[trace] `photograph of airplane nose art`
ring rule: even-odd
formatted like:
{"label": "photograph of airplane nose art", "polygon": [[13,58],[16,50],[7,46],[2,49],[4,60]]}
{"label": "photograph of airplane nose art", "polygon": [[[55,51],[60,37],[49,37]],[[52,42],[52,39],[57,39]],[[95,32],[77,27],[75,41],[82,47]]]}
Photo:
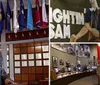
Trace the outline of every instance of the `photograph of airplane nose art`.
{"label": "photograph of airplane nose art", "polygon": [[53,42],[99,42],[100,40],[100,0],[73,0],[75,1],[71,0],[51,0],[50,7],[50,41]]}
{"label": "photograph of airplane nose art", "polygon": [[79,44],[75,43],[77,44],[51,44],[50,49],[50,73],[51,85],[100,85],[100,44]]}
{"label": "photograph of airplane nose art", "polygon": [[48,80],[49,82],[49,36],[48,27],[49,1],[47,0],[0,0],[0,85],[42,85],[49,85]]}

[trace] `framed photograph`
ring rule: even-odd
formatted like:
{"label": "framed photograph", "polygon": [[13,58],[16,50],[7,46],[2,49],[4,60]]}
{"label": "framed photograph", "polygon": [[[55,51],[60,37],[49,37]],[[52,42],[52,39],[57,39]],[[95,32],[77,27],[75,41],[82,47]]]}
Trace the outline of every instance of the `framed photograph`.
{"label": "framed photograph", "polygon": [[86,45],[84,45],[84,54],[86,58],[90,58],[90,46]]}
{"label": "framed photograph", "polygon": [[56,56],[52,56],[52,63],[53,67],[57,67],[58,65],[58,58]]}
{"label": "framed photograph", "polygon": [[75,55],[75,51],[73,46],[71,45],[70,44],[67,48],[67,53],[73,55]]}
{"label": "framed photograph", "polygon": [[81,57],[82,57],[86,56],[84,54],[84,45],[81,45],[80,48],[80,53]]}
{"label": "framed photograph", "polygon": [[64,62],[61,58],[59,61],[59,65],[64,65]]}
{"label": "framed photograph", "polygon": [[75,54],[76,56],[80,57],[80,45],[76,45],[75,48]]}

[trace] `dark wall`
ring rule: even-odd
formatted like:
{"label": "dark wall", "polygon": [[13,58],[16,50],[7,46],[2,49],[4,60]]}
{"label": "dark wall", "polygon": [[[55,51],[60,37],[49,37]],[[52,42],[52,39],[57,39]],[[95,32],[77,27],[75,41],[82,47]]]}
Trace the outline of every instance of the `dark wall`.
{"label": "dark wall", "polygon": [[[90,7],[90,3],[89,0],[51,0],[50,7],[52,7],[52,9],[58,8],[62,10],[63,9],[72,11],[84,13],[84,8],[86,8]],[[77,25],[73,24],[75,25],[70,24],[71,28],[71,36],[73,34],[77,34],[79,31],[83,26],[84,25]],[[51,39],[51,41],[60,42],[58,41],[62,42],[61,41],[67,42],[65,41],[69,41],[69,39]],[[83,41],[81,42],[85,41],[88,41],[88,32],[85,36],[78,40],[79,41]],[[100,0],[97,0],[99,7],[100,5]],[[53,24],[57,25],[56,24],[56,23],[53,22]],[[67,24],[67,23],[66,22],[66,24]]]}

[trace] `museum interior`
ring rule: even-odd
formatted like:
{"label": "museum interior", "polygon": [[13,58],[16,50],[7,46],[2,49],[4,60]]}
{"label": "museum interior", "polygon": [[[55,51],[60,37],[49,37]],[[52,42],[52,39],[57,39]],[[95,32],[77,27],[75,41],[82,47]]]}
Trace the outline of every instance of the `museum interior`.
{"label": "museum interior", "polygon": [[74,44],[76,43],[72,44],[66,44],[60,43],[62,44],[51,44],[50,47],[50,70],[51,74],[50,72],[51,85],[62,85],[60,84],[67,85],[97,85],[98,83],[98,75],[96,73],[97,67],[100,63],[99,56],[100,56],[99,52],[100,54],[100,44]]}

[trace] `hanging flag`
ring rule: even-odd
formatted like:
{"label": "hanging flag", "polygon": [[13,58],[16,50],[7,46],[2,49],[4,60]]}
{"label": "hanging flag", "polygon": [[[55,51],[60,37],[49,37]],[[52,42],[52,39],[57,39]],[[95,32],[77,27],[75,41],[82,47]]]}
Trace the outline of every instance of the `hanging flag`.
{"label": "hanging flag", "polygon": [[34,29],[33,24],[33,19],[32,15],[33,17],[32,12],[32,7],[31,2],[32,1],[28,0],[28,6],[27,19],[27,28],[31,30],[33,30]]}
{"label": "hanging flag", "polygon": [[19,29],[19,26],[17,18],[18,18],[17,15],[17,5],[16,0],[14,0],[14,4],[13,15],[13,25],[14,31],[16,34]]}
{"label": "hanging flag", "polygon": [[19,27],[20,25],[19,29],[22,30],[26,27],[25,23],[25,19],[24,8],[23,0],[20,0],[20,9],[19,22]]}
{"label": "hanging flag", "polygon": [[37,28],[40,28],[40,13],[39,6],[39,2],[40,1],[36,0],[36,10],[35,17],[36,15],[35,19],[35,23]]}
{"label": "hanging flag", "polygon": [[9,1],[7,0],[7,5],[6,18],[6,28],[10,33],[11,31],[11,21],[12,15],[9,3]]}
{"label": "hanging flag", "polygon": [[45,5],[45,0],[42,0],[42,27],[47,27],[48,22],[47,18],[46,7],[45,8],[46,3]]}
{"label": "hanging flag", "polygon": [[100,44],[98,42],[97,48],[97,52],[98,56],[97,61],[98,59],[98,64],[100,64]]}
{"label": "hanging flag", "polygon": [[4,24],[4,20],[5,18],[3,6],[1,0],[0,3],[0,35],[1,35],[3,28]]}

